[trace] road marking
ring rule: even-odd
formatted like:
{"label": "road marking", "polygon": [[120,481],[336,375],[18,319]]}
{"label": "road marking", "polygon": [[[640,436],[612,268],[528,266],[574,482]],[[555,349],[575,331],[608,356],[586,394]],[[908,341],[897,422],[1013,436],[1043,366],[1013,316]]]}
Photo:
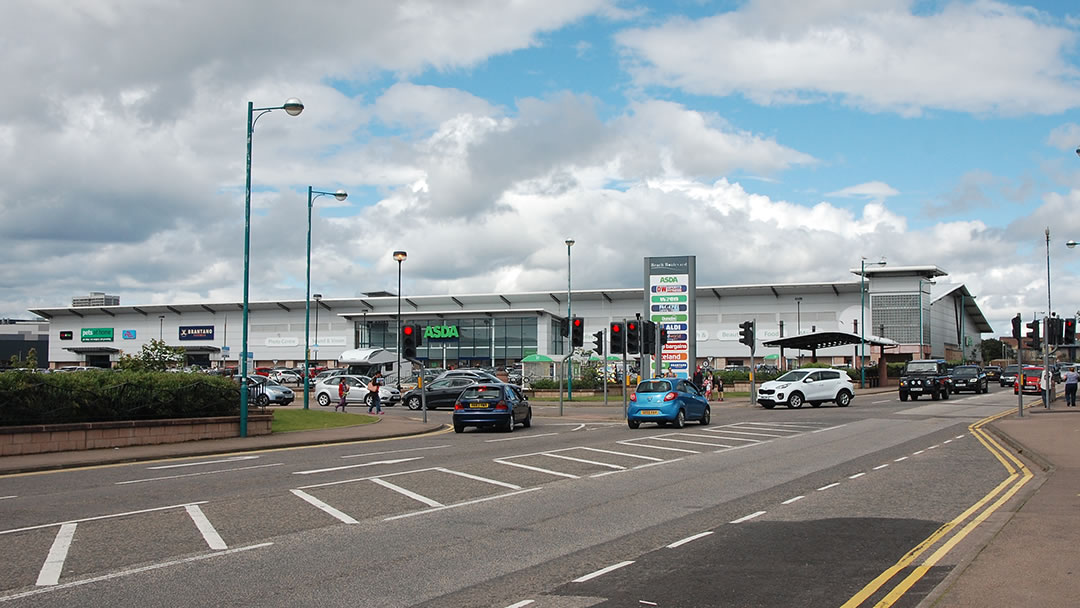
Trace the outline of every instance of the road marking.
{"label": "road marking", "polygon": [[40,572],[36,582],[37,586],[50,586],[58,584],[59,577],[63,568],[77,525],[73,522],[61,525]]}
{"label": "road marking", "polygon": [[806,497],[802,495],[785,500],[780,504],[786,505],[791,504],[795,502],[804,498]]}
{"label": "road marking", "polygon": [[961,439],[965,437],[965,435],[959,435],[955,437],[953,438],[955,439]]}
{"label": "road marking", "polygon": [[530,599],[526,600],[523,600],[508,606],[505,608],[522,608],[535,602],[533,601],[535,600]]}
{"label": "road marking", "polygon": [[829,484],[819,488],[817,488],[817,491],[824,491],[840,485],[839,481],[833,483]]}
{"label": "road marking", "polygon": [[272,546],[273,542],[267,542],[254,545],[175,560],[112,573],[104,575],[43,588],[6,596],[0,596],[0,602],[6,602],[51,592],[119,578],[181,564],[194,562],[229,554]]}
{"label": "road marking", "polygon": [[939,445],[934,445],[927,448],[929,450],[935,449],[939,447]]}
{"label": "road marking", "polygon": [[879,470],[885,468],[889,466],[889,464],[883,464],[872,468],[874,469],[871,470]]}
{"label": "road marking", "polygon": [[466,478],[488,483],[504,487],[515,490],[519,490],[522,488],[514,484],[491,479],[471,474],[438,467],[435,470],[455,475]]}
{"label": "road marking", "polygon": [[556,435],[560,433],[542,433],[544,434],[527,435],[523,435],[512,437],[497,439],[484,440],[486,442],[499,442],[515,440],[520,440]]}
{"label": "road marking", "polygon": [[601,449],[582,446],[580,449],[596,452],[629,457],[653,461],[654,462],[660,462],[664,460],[660,458],[634,454]]}
{"label": "road marking", "polygon": [[326,503],[303,491],[294,489],[290,492],[342,522],[348,524],[358,524],[358,521]]}
{"label": "road marking", "polygon": [[443,504],[397,485],[377,477],[370,480],[370,481],[418,501],[433,507],[440,507],[444,506]]}
{"label": "road marking", "polygon": [[67,524],[81,523],[89,521],[94,521],[119,517],[174,509],[191,505],[198,505],[205,504],[209,501],[199,501],[166,506],[107,515],[97,516],[67,521],[50,523],[0,531],[0,535],[21,532],[31,530],[40,529]]}
{"label": "road marking", "polygon": [[745,522],[758,517],[766,513],[766,511],[759,511],[754,513],[750,514],[729,522],[731,524],[737,524]]}
{"label": "road marking", "polygon": [[417,516],[439,511],[480,503],[503,498],[531,492],[540,490],[540,487],[528,488],[517,491],[462,502],[404,514],[385,518],[383,521],[389,521]]}
{"label": "road marking", "polygon": [[680,458],[674,458],[676,459],[663,460],[656,462],[646,463],[634,466],[629,469],[609,471],[606,471],[590,475],[591,478],[602,477],[625,472],[631,470],[635,470],[652,467],[665,464],[678,462],[684,459]]}
{"label": "road marking", "polygon": [[730,429],[726,429],[724,432],[757,436],[762,436],[766,437],[779,438],[791,437],[793,435],[780,435],[774,434],[745,431],[734,430]]}
{"label": "road marking", "polygon": [[673,549],[698,539],[705,537],[714,533],[713,531],[706,531],[682,539],[666,546],[666,548]]}
{"label": "road marking", "polygon": [[585,582],[593,579],[615,570],[625,567],[634,563],[634,561],[628,560],[601,569],[573,580],[570,582],[578,583]]}
{"label": "road marking", "polygon": [[438,449],[450,447],[450,444],[441,445],[404,449],[373,452],[341,456],[342,459],[366,457],[371,456],[391,454],[417,451]]}
{"label": "road marking", "polygon": [[925,450],[920,450],[912,453],[912,455],[918,455],[924,453]]}
{"label": "road marking", "polygon": [[573,429],[570,430],[572,431],[577,431],[586,428],[587,425],[583,423]]}
{"label": "road marking", "polygon": [[638,442],[647,440],[651,438],[641,438],[643,439],[622,440],[617,442],[619,444],[643,448],[664,450],[695,454],[701,453],[700,451],[694,450],[661,446],[655,446],[644,443],[638,443]]}
{"label": "road marking", "polygon": [[889,399],[891,400],[888,400],[876,401],[870,403],[875,404],[889,403],[893,401],[893,400]]}
{"label": "road marking", "polygon": [[910,457],[906,456],[903,456],[893,460],[895,461],[893,462],[901,462],[908,459]]}
{"label": "road marking", "polygon": [[848,479],[855,479],[865,475],[867,473],[863,472],[862,472],[855,474],[848,477]]}
{"label": "road marking", "polygon": [[945,444],[951,443],[953,440],[954,439],[949,439],[942,442]]}
{"label": "road marking", "polygon": [[811,431],[811,434],[816,433],[824,432],[826,431],[833,430],[847,426],[847,424],[842,424]]}
{"label": "road marking", "polygon": [[270,464],[255,465],[247,467],[241,467],[193,473],[138,479],[118,482],[114,482],[114,485],[124,485],[156,481],[167,480],[208,475],[231,472],[279,466],[283,466],[283,463],[268,463]]}
{"label": "road marking", "polygon": [[219,460],[195,462],[179,464],[166,465],[147,467],[148,470],[155,470],[177,468],[215,464],[232,462],[246,460],[258,459],[261,456],[237,456]]}
{"label": "road marking", "polygon": [[0,500],[11,499],[17,498],[18,497],[14,495],[10,495],[8,496],[0,496]]}
{"label": "road marking", "polygon": [[658,441],[663,441],[670,442],[687,444],[700,445],[712,447],[721,447],[723,444],[705,442],[685,440],[679,439],[675,439],[668,437],[658,436],[658,437],[651,438]]}
{"label": "road marking", "polygon": [[345,465],[334,467],[313,470],[299,471],[294,471],[293,474],[300,475],[305,475],[322,473],[372,466],[390,464],[395,464],[423,459],[425,457],[411,457],[407,458],[368,462],[351,465]]}
{"label": "road marking", "polygon": [[729,440],[733,440],[747,442],[756,444],[757,443],[761,443],[762,440],[743,437],[735,437],[724,435],[722,435],[720,431],[716,431],[714,437],[715,435],[718,439]]}
{"label": "road marking", "polygon": [[587,464],[606,467],[611,469],[620,470],[624,470],[627,468],[619,465],[618,465],[595,461],[553,453],[545,453],[543,456]]}
{"label": "road marking", "polygon": [[204,538],[210,549],[219,551],[228,549],[228,547],[216,530],[206,517],[199,506],[195,505],[189,505],[185,507],[187,512]]}
{"label": "road marking", "polygon": [[573,479],[577,479],[580,478],[576,475],[551,470],[524,464],[498,459],[494,459],[494,462],[506,465],[513,466],[525,469]]}

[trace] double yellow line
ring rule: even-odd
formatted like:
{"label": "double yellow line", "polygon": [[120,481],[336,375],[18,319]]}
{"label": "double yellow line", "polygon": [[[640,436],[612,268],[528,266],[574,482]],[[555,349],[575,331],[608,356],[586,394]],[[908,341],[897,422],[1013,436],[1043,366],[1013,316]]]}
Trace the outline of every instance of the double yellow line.
{"label": "double yellow line", "polygon": [[983,429],[985,425],[1014,412],[1006,411],[969,425],[969,431],[1003,464],[1009,476],[981,499],[955,518],[945,524],[907,553],[898,561],[843,604],[841,608],[854,608],[862,605],[867,599],[876,594],[901,571],[915,563],[925,553],[937,545],[935,550],[918,565],[876,604],[875,608],[888,608],[898,600],[950,551],[979,525],[1011,498],[1033,477],[1033,473],[1018,459],[1002,446]]}

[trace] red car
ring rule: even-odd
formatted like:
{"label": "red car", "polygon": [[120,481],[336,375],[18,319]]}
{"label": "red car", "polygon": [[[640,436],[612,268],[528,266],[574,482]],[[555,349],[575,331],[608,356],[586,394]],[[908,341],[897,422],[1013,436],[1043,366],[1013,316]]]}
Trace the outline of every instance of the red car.
{"label": "red car", "polygon": [[1014,388],[1014,394],[1018,394],[1021,390],[1026,394],[1041,394],[1043,389],[1041,385],[1041,381],[1043,374],[1043,367],[1032,367],[1024,367],[1013,386]]}
{"label": "red car", "polygon": [[269,377],[271,372],[274,369],[270,367],[256,367],[254,370],[254,374]]}

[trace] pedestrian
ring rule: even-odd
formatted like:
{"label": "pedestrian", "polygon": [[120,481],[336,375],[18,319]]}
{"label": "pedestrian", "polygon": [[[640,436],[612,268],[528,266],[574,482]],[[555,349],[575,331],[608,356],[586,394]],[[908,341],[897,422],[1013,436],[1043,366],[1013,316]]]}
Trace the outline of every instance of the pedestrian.
{"label": "pedestrian", "polygon": [[374,413],[378,415],[383,415],[379,390],[384,383],[381,372],[376,371],[374,375],[371,379],[367,387],[368,393],[370,397],[368,414]]}
{"label": "pedestrian", "polygon": [[724,401],[724,383],[722,377],[716,374],[715,379],[715,386],[718,393],[718,400],[722,402]]}
{"label": "pedestrian", "polygon": [[1080,383],[1080,375],[1075,368],[1068,368],[1064,375],[1066,407],[1076,407],[1077,388]]}
{"label": "pedestrian", "polygon": [[703,391],[707,401],[711,399],[712,389],[712,375],[705,375],[704,382]]}
{"label": "pedestrian", "polygon": [[704,381],[704,376],[702,370],[700,366],[698,366],[695,371],[693,375],[693,382],[699,389],[703,387]]}
{"label": "pedestrian", "polygon": [[350,388],[343,377],[339,382],[338,388],[339,396],[339,404],[334,407],[336,412],[339,406],[344,413],[347,401],[347,395],[350,389]]}

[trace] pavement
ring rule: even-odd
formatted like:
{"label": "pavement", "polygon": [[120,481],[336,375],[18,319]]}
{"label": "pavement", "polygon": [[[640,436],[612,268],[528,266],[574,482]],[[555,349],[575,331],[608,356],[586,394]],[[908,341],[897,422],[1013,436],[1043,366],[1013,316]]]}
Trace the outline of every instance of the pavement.
{"label": "pavement", "polygon": [[[1066,408],[1060,399],[1048,410],[1030,398],[1023,418],[1014,413],[996,420],[985,427],[1026,461],[1035,476],[1023,490],[979,526],[983,535],[973,541],[983,544],[974,556],[959,564],[920,604],[918,608],[966,608],[1007,607],[1072,608],[1080,604],[1080,503],[1080,408]],[[449,430],[446,424],[409,417],[383,416],[374,424],[248,437],[107,449],[0,457],[0,475],[226,453],[390,439]],[[571,411],[565,419],[600,420],[618,418],[621,402],[612,399],[612,406],[577,402],[563,406]],[[558,417],[558,402],[533,401],[535,417]],[[714,408],[750,407],[748,398],[731,398],[712,404]],[[896,388],[860,389],[860,396],[891,392]]]}

